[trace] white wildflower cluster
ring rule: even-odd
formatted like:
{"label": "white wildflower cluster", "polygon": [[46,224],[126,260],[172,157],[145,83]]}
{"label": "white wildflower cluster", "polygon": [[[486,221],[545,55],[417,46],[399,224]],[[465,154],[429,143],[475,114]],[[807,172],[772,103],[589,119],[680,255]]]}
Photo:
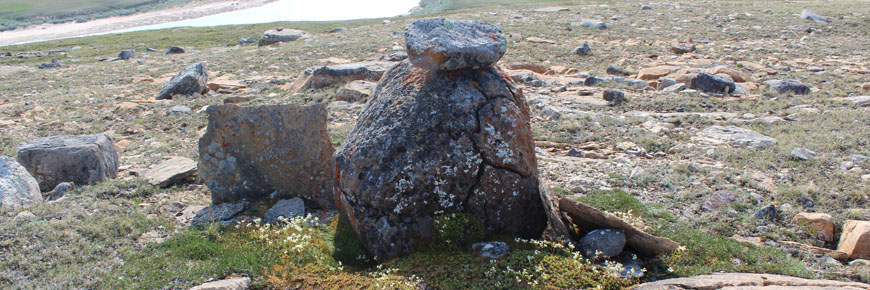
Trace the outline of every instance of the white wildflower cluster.
{"label": "white wildflower cluster", "polygon": [[381,264],[376,267],[377,271],[367,274],[372,278],[376,280],[375,284],[375,288],[384,290],[403,289],[417,289],[418,287],[423,281],[422,279],[414,275],[406,278],[398,275],[398,269],[394,268],[384,268]]}
{"label": "white wildflower cluster", "polygon": [[252,224],[248,225],[253,227],[256,233],[255,237],[271,246],[276,246],[284,254],[292,257],[295,259],[317,259],[322,253],[312,247],[312,242],[317,236],[317,231],[313,226],[319,224],[318,218],[309,214],[304,217],[296,217],[289,219],[282,217],[278,218],[279,222],[274,224],[263,223],[259,220],[255,220]]}

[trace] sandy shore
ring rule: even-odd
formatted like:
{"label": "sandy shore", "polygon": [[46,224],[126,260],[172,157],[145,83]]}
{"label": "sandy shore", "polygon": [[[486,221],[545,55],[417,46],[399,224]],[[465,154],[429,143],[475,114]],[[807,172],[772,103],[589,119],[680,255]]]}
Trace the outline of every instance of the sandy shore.
{"label": "sandy shore", "polygon": [[260,6],[276,0],[200,0],[178,7],[161,10],[150,11],[131,15],[104,18],[82,23],[44,24],[10,31],[0,32],[0,46],[21,43],[41,41],[108,32],[118,30],[190,19]]}

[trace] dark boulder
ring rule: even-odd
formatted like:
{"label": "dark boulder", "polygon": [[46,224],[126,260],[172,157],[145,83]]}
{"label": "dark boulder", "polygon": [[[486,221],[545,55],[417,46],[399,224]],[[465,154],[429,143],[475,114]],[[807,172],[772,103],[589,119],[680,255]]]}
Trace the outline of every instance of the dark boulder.
{"label": "dark boulder", "polygon": [[705,72],[700,72],[690,81],[690,88],[709,93],[724,94],[734,93],[737,88],[733,80],[719,75],[715,75]]}
{"label": "dark boulder", "polygon": [[118,172],[118,154],[112,139],[107,135],[101,134],[93,135],[69,136],[55,136],[38,139],[19,145],[17,159],[38,181],[41,191],[49,191],[55,188],[59,183],[66,182],[83,185],[93,185],[116,177]]}
{"label": "dark boulder", "polygon": [[182,54],[186,52],[184,48],[176,46],[172,46],[168,48],[165,54]]}
{"label": "dark boulder", "polygon": [[175,95],[191,95],[199,93],[203,93],[208,90],[207,83],[208,76],[204,64],[200,63],[196,63],[189,66],[180,72],[168,82],[156,97],[156,99],[171,99]]}
{"label": "dark boulder", "polygon": [[769,89],[777,92],[781,94],[794,93],[792,94],[801,95],[807,94],[811,91],[810,87],[798,80],[790,79],[784,80],[773,80],[765,81],[764,84],[768,85]]}

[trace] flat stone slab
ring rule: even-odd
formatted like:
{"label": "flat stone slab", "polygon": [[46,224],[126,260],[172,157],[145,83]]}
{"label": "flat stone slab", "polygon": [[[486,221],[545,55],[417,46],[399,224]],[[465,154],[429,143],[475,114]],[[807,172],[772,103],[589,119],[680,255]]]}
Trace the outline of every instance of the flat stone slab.
{"label": "flat stone slab", "polygon": [[409,58],[414,66],[422,68],[451,71],[456,70],[481,68],[493,65],[503,56],[507,49],[507,41],[500,29],[491,24],[475,21],[456,21],[443,18],[428,18],[415,21],[409,26],[405,34],[406,45]]}
{"label": "flat stone slab", "polygon": [[249,202],[242,200],[236,202],[213,205],[204,208],[196,212],[195,215],[191,221],[191,225],[202,225],[214,222],[218,222],[228,220],[232,218],[237,214],[243,211]]}
{"label": "flat stone slab", "polygon": [[733,126],[712,126],[698,133],[693,139],[714,145],[726,145],[738,147],[763,148],[776,144],[777,140],[773,138],[766,136],[751,130]]}
{"label": "flat stone slab", "polygon": [[307,35],[307,32],[299,30],[291,29],[272,29],[264,32],[263,36],[258,42],[258,46],[262,46],[269,45],[281,42],[287,42],[294,41]]}
{"label": "flat stone slab", "polygon": [[808,290],[812,289],[819,290],[833,290],[837,289],[844,290],[870,289],[870,284],[851,282],[846,282],[827,280],[813,280],[787,276],[767,274],[735,273],[719,273],[715,274],[671,279],[642,284],[631,289],[636,290],[688,290],[703,289],[716,290],[720,289],[724,290],[751,289],[763,290],[768,289],[772,290],[777,289]]}
{"label": "flat stone slab", "polygon": [[49,191],[62,182],[72,182],[79,185],[91,185],[108,180],[117,176],[118,170],[118,160],[119,156],[113,141],[108,135],[101,134],[93,135],[67,136],[54,136],[37,139],[18,146],[17,160],[23,166],[38,180],[41,191]]}
{"label": "flat stone slab", "polygon": [[239,278],[235,278],[213,281],[209,282],[189,289],[191,290],[244,290],[249,289],[251,283],[251,279],[247,277],[241,277]]}
{"label": "flat stone slab", "polygon": [[197,170],[197,165],[196,161],[182,157],[175,157],[160,163],[146,173],[145,178],[150,184],[164,188],[171,186],[195,174]]}
{"label": "flat stone slab", "polygon": [[870,96],[856,96],[852,97],[846,97],[845,100],[856,104],[863,107],[867,107],[870,106]]}
{"label": "flat stone slab", "polygon": [[278,202],[264,215],[263,220],[266,223],[272,223],[279,222],[282,220],[280,218],[292,219],[296,217],[301,217],[305,215],[305,206],[303,200],[299,198],[292,198],[294,199],[282,200]]}
{"label": "flat stone slab", "polygon": [[310,88],[319,88],[346,82],[350,82],[359,80],[363,80],[375,82],[379,80],[385,72],[397,63],[392,62],[378,61],[363,62],[313,67],[306,69],[293,83],[286,87],[289,93],[295,93],[302,90]]}

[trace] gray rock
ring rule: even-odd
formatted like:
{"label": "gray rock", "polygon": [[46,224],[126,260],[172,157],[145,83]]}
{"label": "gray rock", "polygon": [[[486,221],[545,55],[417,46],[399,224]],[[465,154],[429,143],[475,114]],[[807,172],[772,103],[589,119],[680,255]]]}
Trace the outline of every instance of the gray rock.
{"label": "gray rock", "polygon": [[777,140],[750,130],[733,126],[711,126],[699,132],[696,137],[700,140],[714,145],[718,145],[722,144],[739,147],[764,148],[775,144]]}
{"label": "gray rock", "polygon": [[61,67],[63,66],[63,62],[62,61],[58,61],[57,58],[52,58],[52,60],[48,63],[43,63],[38,65],[37,67],[40,69],[49,69]]}
{"label": "gray rock", "polygon": [[573,147],[566,153],[566,156],[573,157],[584,158],[586,155],[584,151],[580,149]]}
{"label": "gray rock", "polygon": [[334,99],[339,101],[356,102],[366,102],[371,95],[377,83],[361,80],[356,80],[358,81],[353,81],[343,86],[335,95]]}
{"label": "gray rock", "polygon": [[673,45],[670,47],[671,51],[677,54],[682,54],[694,52],[696,50],[696,46],[695,45],[685,44],[675,44],[677,45]]}
{"label": "gray rock", "polygon": [[196,174],[197,170],[197,165],[196,161],[183,157],[174,157],[160,163],[151,169],[145,174],[144,179],[151,184],[163,188],[169,187],[183,181]]}
{"label": "gray rock", "polygon": [[847,101],[853,102],[854,103],[862,107],[866,107],[870,106],[870,96],[851,96],[853,97],[849,97],[843,98]]}
{"label": "gray rock", "polygon": [[810,92],[810,87],[801,82],[797,80],[791,79],[787,79],[785,80],[770,80],[763,82],[768,86],[770,90],[775,91],[781,94],[792,93],[800,95],[806,94]]}
{"label": "gray rock", "polygon": [[506,243],[498,241],[492,242],[485,242],[475,243],[472,245],[472,249],[475,255],[493,260],[501,259],[506,256],[510,249],[510,246]]}
{"label": "gray rock", "polygon": [[673,85],[665,87],[661,90],[664,92],[678,92],[682,91],[686,89],[686,85],[683,83],[678,83]]}
{"label": "gray rock", "polygon": [[238,277],[240,278],[235,278],[219,280],[205,283],[194,287],[188,290],[246,290],[250,288],[251,284],[251,279],[247,277]]}
{"label": "gray rock", "polygon": [[724,190],[719,190],[710,195],[705,201],[701,208],[704,211],[712,211],[720,207],[724,204],[732,202],[736,200],[736,195],[732,191]]}
{"label": "gray rock", "polygon": [[627,70],[613,65],[609,65],[606,69],[606,73],[611,75],[622,76],[629,76],[633,73]]}
{"label": "gray rock", "polygon": [[337,203],[340,210],[349,218],[365,248],[380,260],[403,255],[431,242],[436,238],[432,227],[436,212],[462,212],[471,214],[481,222],[487,234],[513,234],[523,237],[538,237],[546,226],[547,220],[539,195],[534,147],[529,121],[529,108],[520,90],[499,70],[493,67],[462,71],[449,75],[420,73],[419,69],[407,62],[402,62],[385,74],[354,128],[348,135],[342,148],[335,156]]}
{"label": "gray rock", "polygon": [[405,38],[409,59],[414,66],[424,68],[451,71],[455,70],[485,68],[494,64],[505,54],[507,47],[507,42],[500,29],[491,24],[475,21],[455,21],[442,18],[428,18],[415,21],[406,29]]}
{"label": "gray rock", "polygon": [[828,18],[820,15],[812,11],[808,10],[803,10],[800,15],[800,18],[814,21],[818,23],[829,23],[833,21]]}
{"label": "gray rock", "polygon": [[540,8],[532,10],[535,12],[543,12],[548,13],[566,11],[570,11],[570,9],[569,8],[561,7],[547,7],[543,8]]}
{"label": "gray rock", "polygon": [[660,90],[664,90],[666,88],[673,86],[677,84],[675,80],[668,78],[661,78],[660,81],[658,89]]}
{"label": "gray rock", "polygon": [[113,61],[116,60],[125,60],[133,58],[134,56],[135,51],[131,49],[127,49],[129,50],[122,50],[117,56]]}
{"label": "gray rock", "polygon": [[693,78],[690,83],[690,88],[709,93],[722,94],[730,94],[736,90],[736,85],[733,80],[719,75],[715,75],[705,72],[701,72]]}
{"label": "gray rock", "polygon": [[174,115],[186,115],[192,113],[192,111],[189,107],[181,105],[178,105],[171,107],[166,113],[167,116]]}
{"label": "gray rock", "polygon": [[350,109],[351,105],[349,102],[345,101],[333,101],[328,104],[327,109],[329,111],[333,112],[338,111],[342,111]]}
{"label": "gray rock", "polygon": [[794,148],[790,153],[790,156],[795,159],[802,160],[810,160],[815,158],[817,154],[814,152],[806,148],[800,147],[796,147],[798,148]]}
{"label": "gray rock", "polygon": [[245,45],[254,43],[253,37],[248,37],[246,38],[240,39],[238,42],[239,45]]}
{"label": "gray rock", "polygon": [[280,216],[289,220],[296,217],[304,217],[305,213],[305,208],[304,201],[297,197],[297,198],[281,200],[279,201],[264,215],[263,220],[266,223],[273,223],[280,222]]}
{"label": "gray rock", "polygon": [[408,54],[404,52],[395,52],[382,57],[381,60],[395,62],[404,60],[408,58]]}
{"label": "gray rock", "polygon": [[854,154],[849,156],[849,158],[853,160],[852,161],[860,163],[861,162],[865,162],[869,160],[870,160],[870,157],[864,155],[858,154]]}
{"label": "gray rock", "polygon": [[611,79],[607,78],[602,78],[591,76],[584,80],[584,85],[587,86],[594,86],[606,82]]}
{"label": "gray rock", "polygon": [[654,7],[647,5],[645,5],[641,7],[641,10],[652,10],[653,8]]}
{"label": "gray rock", "polygon": [[187,67],[169,81],[155,98],[158,99],[171,99],[175,95],[188,95],[188,96],[199,93],[204,93],[207,89],[208,91],[207,84],[208,75],[204,64],[200,63],[196,63]]}
{"label": "gray rock", "polygon": [[232,219],[236,215],[244,210],[250,202],[243,200],[234,202],[229,202],[216,205],[212,205],[197,211],[195,215],[191,221],[191,225],[204,225],[210,223],[224,221]]}
{"label": "gray rock", "polygon": [[184,48],[176,46],[172,46],[168,48],[165,54],[182,54],[186,52]]}
{"label": "gray rock", "polygon": [[19,223],[27,222],[37,220],[38,218],[36,215],[29,211],[25,210],[26,211],[22,211],[15,215],[13,219],[14,222]]}
{"label": "gray rock", "polygon": [[844,161],[840,163],[839,168],[844,171],[847,171],[855,167],[855,163],[851,161]]}
{"label": "gray rock", "polygon": [[769,205],[760,209],[754,216],[756,219],[760,219],[769,221],[773,221],[777,220],[780,214],[779,210],[774,206],[776,205]]}
{"label": "gray rock", "polygon": [[607,259],[619,255],[623,250],[626,243],[626,238],[623,230],[611,229],[601,229],[597,230],[594,230],[586,234],[580,241],[580,249],[585,256],[594,259]]}
{"label": "gray rock", "polygon": [[26,169],[13,159],[5,156],[0,156],[0,209],[6,210],[9,209],[16,209],[40,203],[43,201],[38,182]]}
{"label": "gray rock", "polygon": [[295,80],[288,91],[293,93],[310,88],[319,88],[357,80],[378,81],[386,71],[396,64],[392,62],[371,61],[367,62],[354,63],[308,68]]}
{"label": "gray rock", "polygon": [[598,29],[602,29],[602,30],[607,28],[607,26],[604,22],[597,20],[589,20],[587,19],[582,21],[580,24],[582,27]]}
{"label": "gray rock", "polygon": [[301,197],[307,201],[312,201],[320,207],[333,208],[333,170],[332,155],[334,150],[327,133],[327,111],[323,104],[309,106],[285,105],[242,107],[233,105],[209,106],[207,131],[199,141],[199,174],[211,191],[213,204],[243,199],[258,200],[268,197],[275,192],[277,198]]}
{"label": "gray rock", "polygon": [[118,154],[112,139],[107,135],[101,134],[93,135],[69,136],[55,136],[38,139],[19,145],[17,159],[39,182],[40,190],[47,191],[54,189],[60,182],[71,182],[81,185],[93,185],[116,177],[118,172]]}
{"label": "gray rock", "polygon": [[258,42],[258,46],[264,46],[273,44],[281,42],[289,42],[294,41],[307,35],[307,32],[299,30],[278,28],[265,31],[262,37]]}
{"label": "gray rock", "polygon": [[623,92],[616,90],[605,90],[603,93],[603,99],[609,103],[610,105],[617,106],[622,104],[626,102],[625,94]]}
{"label": "gray rock", "polygon": [[343,27],[340,27],[336,28],[329,30],[324,33],[326,33],[330,34],[343,32],[347,31],[347,28]]}
{"label": "gray rock", "polygon": [[46,201],[54,201],[59,200],[65,196],[65,194],[71,191],[75,188],[74,184],[70,182],[62,182],[55,187],[52,191],[47,194]]}
{"label": "gray rock", "polygon": [[580,55],[584,56],[592,54],[591,53],[591,48],[588,43],[585,43],[581,46],[579,46],[575,48],[572,50],[572,54]]}
{"label": "gray rock", "polygon": [[542,109],[541,114],[542,117],[547,120],[556,120],[560,119],[562,114],[561,113],[558,109],[552,106],[547,105]]}

